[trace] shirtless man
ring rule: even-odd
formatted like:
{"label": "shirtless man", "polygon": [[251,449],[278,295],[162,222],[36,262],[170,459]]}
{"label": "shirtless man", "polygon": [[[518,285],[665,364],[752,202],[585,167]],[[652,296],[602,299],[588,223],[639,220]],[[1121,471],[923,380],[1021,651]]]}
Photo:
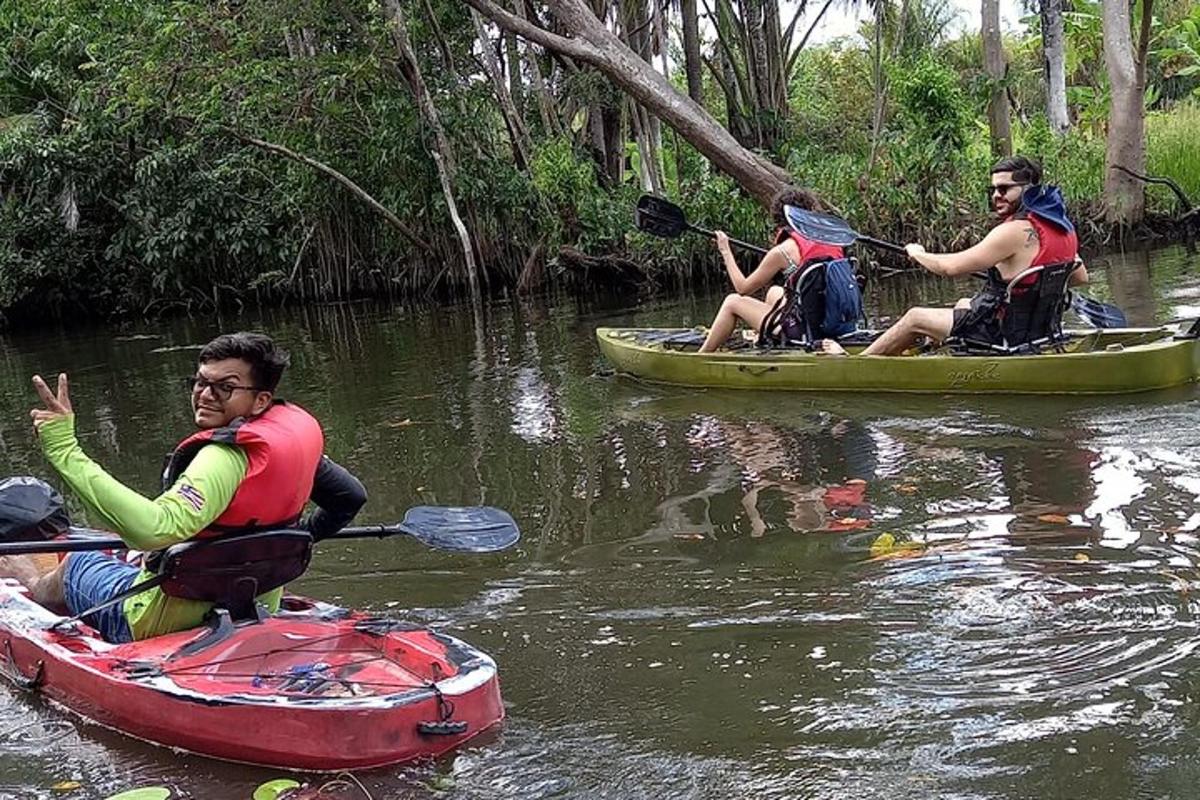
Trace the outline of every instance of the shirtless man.
{"label": "shirtless man", "polygon": [[[913,346],[924,336],[939,342],[951,335],[970,335],[976,339],[992,339],[998,334],[998,323],[987,317],[985,303],[994,302],[998,290],[1002,291],[1013,278],[1030,267],[1076,261],[1079,265],[1070,276],[1070,286],[1087,283],[1087,269],[1078,258],[1078,242],[1073,226],[1067,218],[1061,195],[1056,187],[1042,186],[1042,168],[1037,162],[1022,155],[1003,159],[992,168],[990,190],[992,208],[1001,221],[980,242],[965,250],[953,253],[929,253],[919,244],[906,244],[908,256],[932,273],[952,277],[988,270],[988,285],[975,297],[962,299],[952,308],[913,307],[860,354],[865,355],[897,355]],[[836,341],[825,340],[823,351],[838,356],[846,353]]]}

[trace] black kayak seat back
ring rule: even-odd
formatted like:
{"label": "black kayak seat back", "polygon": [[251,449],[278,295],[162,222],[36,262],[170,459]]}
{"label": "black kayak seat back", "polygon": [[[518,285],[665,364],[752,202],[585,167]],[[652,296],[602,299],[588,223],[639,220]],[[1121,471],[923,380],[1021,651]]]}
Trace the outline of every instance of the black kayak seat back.
{"label": "black kayak seat back", "polygon": [[169,596],[212,603],[228,610],[236,619],[252,615],[256,597],[281,587],[301,576],[311,562],[312,538],[306,530],[274,530],[243,535],[194,540],[171,546],[163,551],[156,568],[162,591]]}
{"label": "black kayak seat back", "polygon": [[1067,338],[1062,329],[1062,316],[1070,305],[1069,278],[1078,265],[1075,261],[1029,267],[1007,282],[1002,302],[991,312],[998,323],[1000,341],[979,340],[968,336],[948,338],[945,343],[961,351],[977,352],[982,351],[1000,354],[1021,354],[1036,353],[1043,347],[1059,344]]}

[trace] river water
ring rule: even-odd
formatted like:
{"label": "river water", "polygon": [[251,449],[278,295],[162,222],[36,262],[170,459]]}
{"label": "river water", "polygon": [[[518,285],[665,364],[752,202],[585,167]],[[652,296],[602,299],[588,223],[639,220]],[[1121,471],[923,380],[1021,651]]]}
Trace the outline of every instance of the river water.
{"label": "river water", "polygon": [[[282,393],[313,410],[325,423],[330,454],[362,476],[372,495],[360,521],[394,521],[411,504],[495,504],[510,510],[525,532],[518,548],[489,557],[439,554],[405,540],[323,544],[295,591],[335,602],[405,616],[459,635],[497,658],[508,714],[503,731],[439,764],[364,773],[359,779],[374,798],[811,798],[1192,797],[1200,778],[1200,653],[1200,398],[1195,388],[1123,398],[860,397],[701,391],[644,385],[607,374],[591,333],[597,325],[703,323],[715,310],[720,294],[631,306],[632,300],[493,304],[476,320],[468,310],[341,305],[95,329],[9,334],[0,345],[0,462],[4,474],[47,474],[28,424],[30,374],[69,371],[84,449],[120,478],[150,494],[165,450],[189,430],[182,378],[191,373],[198,346],[218,332],[245,327],[268,330],[294,354]],[[219,763],[128,740],[8,688],[0,690],[0,798],[100,798],[129,787],[163,785],[180,797],[243,798],[281,772]],[[1200,260],[1180,247],[1095,261],[1093,294],[1122,304],[1135,324],[1200,312]],[[971,288],[896,278],[871,293],[875,314],[893,314],[919,297],[948,299]]]}

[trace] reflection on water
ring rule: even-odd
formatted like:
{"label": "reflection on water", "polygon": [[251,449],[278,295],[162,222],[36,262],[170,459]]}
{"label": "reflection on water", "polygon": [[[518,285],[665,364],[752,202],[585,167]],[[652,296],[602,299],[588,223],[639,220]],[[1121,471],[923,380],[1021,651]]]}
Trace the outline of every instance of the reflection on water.
{"label": "reflection on water", "polygon": [[[408,541],[325,543],[295,590],[452,630],[498,658],[509,715],[504,731],[451,760],[362,776],[374,797],[778,797],[1191,797],[1197,777],[1197,599],[1200,595],[1200,398],[1195,387],[1124,399],[822,396],[676,390],[601,376],[592,332],[597,324],[694,324],[707,320],[716,300],[691,298],[629,310],[496,305],[476,318],[462,309],[406,311],[343,305],[239,319],[196,321],[102,333],[72,332],[8,337],[0,361],[0,453],[5,473],[46,473],[27,425],[29,374],[70,370],[84,447],[122,479],[150,492],[163,452],[188,429],[181,379],[191,368],[196,346],[221,329],[255,325],[278,335],[294,353],[284,393],[314,410],[326,423],[330,453],[360,474],[370,488],[367,521],[394,521],[412,503],[493,503],[510,509],[526,533],[520,548],[496,557],[431,553]],[[275,772],[199,759],[134,742],[7,689],[0,693],[0,797],[53,797],[57,781],[79,780],[78,798],[137,785],[171,785],[196,797],[241,798]],[[1170,318],[1200,306],[1195,261],[1180,250],[1113,259],[1093,294],[1121,302],[1136,321]],[[962,287],[896,282],[875,287],[872,313],[884,317],[934,290],[957,297]]]}

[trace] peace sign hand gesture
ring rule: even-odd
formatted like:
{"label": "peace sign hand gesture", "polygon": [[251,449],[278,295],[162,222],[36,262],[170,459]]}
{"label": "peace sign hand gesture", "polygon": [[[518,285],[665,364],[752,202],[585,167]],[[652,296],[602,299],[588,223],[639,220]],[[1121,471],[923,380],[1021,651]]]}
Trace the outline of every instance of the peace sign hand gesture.
{"label": "peace sign hand gesture", "polygon": [[52,393],[43,379],[38,375],[33,376],[33,385],[45,407],[32,409],[31,415],[35,429],[39,429],[45,423],[65,418],[73,413],[69,395],[68,379],[66,373],[60,373],[57,382],[57,393]]}

